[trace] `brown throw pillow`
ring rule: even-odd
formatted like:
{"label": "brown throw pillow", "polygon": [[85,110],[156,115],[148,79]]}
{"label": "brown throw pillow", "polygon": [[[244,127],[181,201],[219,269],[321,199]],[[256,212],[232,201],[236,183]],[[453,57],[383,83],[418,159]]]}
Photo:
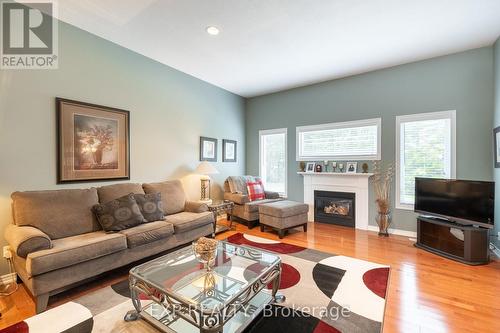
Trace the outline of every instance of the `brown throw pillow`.
{"label": "brown throw pillow", "polygon": [[165,218],[163,208],[161,197],[161,193],[157,193],[145,194],[134,194],[134,196],[142,214],[147,221],[150,222],[162,220]]}
{"label": "brown throw pillow", "polygon": [[127,195],[103,204],[97,204],[93,206],[93,210],[100,224],[105,231],[118,231],[133,227],[142,223],[146,222],[135,199],[134,194],[131,193]]}

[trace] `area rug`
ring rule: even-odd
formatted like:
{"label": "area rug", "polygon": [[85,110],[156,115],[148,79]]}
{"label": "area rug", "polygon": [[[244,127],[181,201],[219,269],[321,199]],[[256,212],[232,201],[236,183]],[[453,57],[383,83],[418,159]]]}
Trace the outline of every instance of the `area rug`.
{"label": "area rug", "polygon": [[[289,333],[331,333],[370,332],[379,333],[382,327],[385,305],[385,298],[389,276],[389,267],[383,265],[339,255],[335,255],[263,238],[238,233],[228,238],[229,242],[251,246],[279,254],[282,260],[282,274],[279,292],[286,297],[286,302],[268,307],[247,329],[246,333],[284,332]],[[150,332],[159,332],[142,320],[131,322],[124,322],[123,317],[132,307],[127,279],[111,286],[103,288],[72,301],[81,305],[90,311],[93,317],[93,332]]]}

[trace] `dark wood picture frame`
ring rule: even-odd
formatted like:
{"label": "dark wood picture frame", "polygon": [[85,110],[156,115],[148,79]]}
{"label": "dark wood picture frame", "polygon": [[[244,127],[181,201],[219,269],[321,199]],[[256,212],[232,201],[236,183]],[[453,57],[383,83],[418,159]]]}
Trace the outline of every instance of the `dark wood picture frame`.
{"label": "dark wood picture frame", "polygon": [[[222,152],[223,156],[222,161],[225,162],[236,162],[237,160],[237,141],[235,140],[223,139]],[[234,147],[233,158],[228,157],[226,153],[226,145],[228,145],[229,144],[234,144]]]}
{"label": "dark wood picture frame", "polygon": [[494,148],[494,167],[496,168],[500,168],[500,126],[494,128],[493,132]]}
{"label": "dark wood picture frame", "polygon": [[[57,141],[57,184],[119,180],[130,180],[130,112],[126,110],[62,98],[56,97],[56,119]],[[94,124],[93,129],[100,132],[90,135],[91,131],[87,131],[87,145],[91,146],[90,141],[95,147],[97,142],[103,142],[96,140],[98,135],[108,139],[107,144],[100,144],[95,148],[88,150],[85,144],[75,143],[79,122],[87,120],[86,127],[91,120]],[[93,163],[80,163],[75,161],[83,159],[84,152],[75,155],[76,147],[87,149],[86,155],[92,154]],[[108,151],[115,151],[116,158],[109,163],[102,163],[105,148]],[[99,122],[116,124],[116,129],[110,126],[104,127],[97,127]],[[98,163],[94,156],[100,155]],[[104,135],[101,131],[107,131]]]}
{"label": "dark wood picture frame", "polygon": [[[200,161],[202,161],[217,162],[217,160],[218,140],[216,138],[212,138],[200,136]],[[210,148],[208,145],[214,145],[212,146],[213,152],[213,157],[212,154],[206,154],[208,153]],[[207,146],[204,146],[206,142]]]}

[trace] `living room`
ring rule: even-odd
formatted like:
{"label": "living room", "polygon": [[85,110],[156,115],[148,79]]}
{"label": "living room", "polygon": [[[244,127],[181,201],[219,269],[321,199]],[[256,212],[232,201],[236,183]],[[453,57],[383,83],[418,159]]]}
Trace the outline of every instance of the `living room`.
{"label": "living room", "polygon": [[493,221],[500,205],[495,193],[500,172],[500,2],[493,0],[448,0],[409,2],[378,0],[306,2],[198,1],[48,1],[26,3],[2,1],[2,59],[0,71],[0,230],[4,257],[0,265],[0,332],[403,332],[497,332],[500,312],[500,224]]}

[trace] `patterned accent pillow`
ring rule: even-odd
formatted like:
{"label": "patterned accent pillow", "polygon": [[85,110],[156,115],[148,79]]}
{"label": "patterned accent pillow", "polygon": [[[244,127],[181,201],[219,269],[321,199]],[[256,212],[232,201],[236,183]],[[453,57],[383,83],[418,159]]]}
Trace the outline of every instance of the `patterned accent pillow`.
{"label": "patterned accent pillow", "polygon": [[148,222],[163,220],[165,219],[165,215],[161,198],[161,194],[159,191],[158,193],[144,194],[134,194],[135,199],[139,207],[142,214],[147,221]]}
{"label": "patterned accent pillow", "polygon": [[147,222],[141,212],[133,193],[129,194],[104,204],[95,204],[92,209],[96,216],[99,223],[105,231],[112,231],[114,232],[133,227],[142,223]]}
{"label": "patterned accent pillow", "polygon": [[265,194],[264,189],[261,182],[247,182],[247,186],[248,196],[249,200],[252,201],[261,200],[265,198]]}

